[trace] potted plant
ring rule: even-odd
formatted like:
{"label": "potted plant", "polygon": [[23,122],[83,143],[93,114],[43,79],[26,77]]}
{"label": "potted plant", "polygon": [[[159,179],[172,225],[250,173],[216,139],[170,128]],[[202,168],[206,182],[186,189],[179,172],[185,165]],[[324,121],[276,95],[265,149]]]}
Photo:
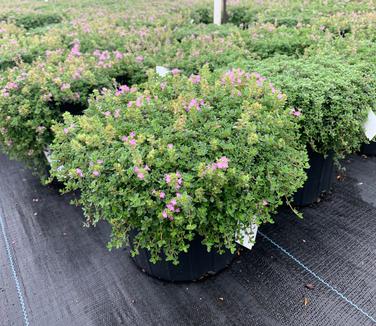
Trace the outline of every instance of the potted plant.
{"label": "potted plant", "polygon": [[244,65],[258,70],[270,79],[276,86],[281,88],[287,95],[286,103],[291,109],[291,114],[295,116],[299,122],[301,134],[301,142],[307,146],[310,167],[307,171],[308,178],[304,186],[296,193],[294,202],[298,205],[307,205],[315,202],[323,191],[329,191],[331,187],[333,178],[333,164],[346,154],[357,152],[365,139],[364,126],[369,110],[375,106],[375,94],[374,79],[361,64],[348,65],[341,57],[334,57],[326,56],[303,58],[296,59],[284,56],[280,56],[256,62],[249,62]]}
{"label": "potted plant", "polygon": [[371,141],[371,142],[367,144],[367,143],[362,144],[361,148],[360,153],[369,156],[375,156],[376,154],[376,141]]}
{"label": "potted plant", "polygon": [[186,77],[175,71],[163,78],[151,73],[150,79],[136,91],[127,90],[121,93],[108,90],[91,98],[89,107],[82,116],[73,116],[69,113],[64,113],[64,122],[53,127],[55,137],[52,147],[52,175],[65,184],[67,191],[80,189],[81,197],[76,203],[82,205],[88,224],[95,224],[100,220],[106,220],[113,227],[109,248],[118,248],[130,242],[136,264],[158,278],[173,281],[195,280],[224,268],[232,259],[236,249],[236,240],[242,242],[242,234],[252,225],[271,222],[276,209],[302,185],[305,179],[304,169],[307,165],[307,157],[304,146],[300,145],[296,120],[284,106],[286,96],[272,88],[260,75],[233,69],[221,75],[209,72],[207,65],[199,74]]}
{"label": "potted plant", "polygon": [[59,49],[52,51],[47,51],[45,57],[36,60],[30,64],[21,63],[17,66],[6,70],[0,80],[0,143],[4,151],[12,158],[23,161],[42,175],[45,171],[47,163],[44,154],[53,138],[51,127],[53,121],[61,121],[63,113],[67,111],[73,114],[81,114],[87,106],[88,97],[94,89],[109,88],[113,86],[115,77],[126,72],[143,71],[146,80],[146,71],[140,58],[138,62],[134,56],[115,51],[97,50],[92,53],[80,53],[80,43],[77,39],[70,49]]}

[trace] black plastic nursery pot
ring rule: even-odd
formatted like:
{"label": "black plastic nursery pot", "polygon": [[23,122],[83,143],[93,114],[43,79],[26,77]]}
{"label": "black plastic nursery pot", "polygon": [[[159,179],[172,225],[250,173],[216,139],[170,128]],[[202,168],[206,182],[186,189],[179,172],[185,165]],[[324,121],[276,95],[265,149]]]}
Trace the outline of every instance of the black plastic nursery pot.
{"label": "black plastic nursery pot", "polygon": [[333,153],[328,154],[325,158],[325,156],[314,151],[308,146],[308,152],[309,162],[310,168],[306,171],[307,175],[307,179],[303,187],[298,190],[294,195],[294,204],[300,206],[305,206],[317,202],[321,194],[330,190],[333,182],[334,176],[334,164]]}
{"label": "black plastic nursery pot", "polygon": [[366,155],[371,156],[375,156],[376,154],[376,141],[373,141],[368,144],[363,144],[361,147],[360,153]]}
{"label": "black plastic nursery pot", "polygon": [[[136,265],[143,271],[149,275],[164,281],[175,282],[180,282],[197,281],[218,273],[230,265],[235,257],[236,253],[232,254],[228,249],[223,254],[219,254],[216,250],[207,251],[207,247],[201,243],[203,238],[197,235],[191,243],[187,253],[181,253],[179,256],[179,265],[174,265],[170,262],[166,262],[164,258],[155,264],[150,261],[150,252],[145,249],[139,249],[139,254],[132,258]],[[130,243],[132,244],[133,237],[137,234],[133,231],[130,236]]]}

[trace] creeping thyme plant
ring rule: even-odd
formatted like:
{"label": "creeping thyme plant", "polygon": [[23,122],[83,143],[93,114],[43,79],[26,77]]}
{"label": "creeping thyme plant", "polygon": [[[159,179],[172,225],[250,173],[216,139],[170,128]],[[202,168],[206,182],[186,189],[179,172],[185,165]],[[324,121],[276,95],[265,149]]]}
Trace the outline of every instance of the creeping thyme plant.
{"label": "creeping thyme plant", "polygon": [[301,129],[301,140],[312,147],[317,152],[326,155],[332,152],[338,157],[355,152],[366,139],[363,126],[367,118],[368,111],[376,108],[376,88],[375,77],[372,72],[372,66],[375,72],[375,66],[370,63],[366,65],[361,63],[351,64],[342,57],[335,57],[331,55],[322,55],[299,59],[283,56],[278,56],[261,61],[247,62],[244,66],[253,69],[257,69],[286,93],[288,106],[292,108],[294,114],[299,115],[303,113],[303,117],[300,121]]}
{"label": "creeping thyme plant", "polygon": [[226,248],[235,251],[235,235],[252,223],[272,222],[272,215],[285,199],[290,197],[305,182],[304,168],[308,167],[306,152],[298,141],[297,117],[285,108],[286,97],[264,78],[257,73],[248,73],[239,69],[230,70],[221,75],[210,72],[206,65],[197,75],[184,76],[176,69],[168,76],[162,79],[152,73],[148,81],[137,89],[125,85],[115,91],[96,92],[83,116],[73,116],[69,113],[64,113],[64,123],[54,125],[55,139],[52,146],[52,176],[63,182],[67,191],[79,189],[82,197],[76,202],[82,206],[89,224],[94,224],[103,219],[108,221],[112,227],[112,237],[109,247],[120,247],[126,243],[130,230],[137,230],[133,254],[137,254],[139,248],[147,248],[151,253],[151,261],[156,262],[164,251],[167,260],[178,263],[178,253],[187,251],[190,242],[196,234],[201,235],[207,248],[222,251]]}

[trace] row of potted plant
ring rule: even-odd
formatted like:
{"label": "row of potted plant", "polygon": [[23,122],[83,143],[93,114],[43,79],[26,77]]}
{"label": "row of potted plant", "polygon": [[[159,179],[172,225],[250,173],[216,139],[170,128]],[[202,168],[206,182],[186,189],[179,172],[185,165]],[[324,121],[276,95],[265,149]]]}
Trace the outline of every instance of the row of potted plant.
{"label": "row of potted plant", "polygon": [[[38,173],[43,173],[46,162],[43,152],[52,141],[51,127],[54,121],[61,121],[63,113],[67,111],[80,115],[86,107],[89,95],[96,89],[112,88],[123,84],[132,85],[146,80],[146,71],[159,63],[170,62],[176,69],[183,68],[186,74],[193,73],[206,62],[210,62],[211,68],[225,66],[239,57],[245,57],[246,50],[242,50],[241,41],[232,34],[223,36],[214,32],[206,35],[190,36],[183,36],[179,41],[169,42],[170,29],[158,27],[151,31],[130,29],[139,36],[123,43],[120,49],[115,46],[110,50],[93,49],[92,42],[98,43],[96,33],[73,41],[69,48],[60,48],[47,51],[42,57],[35,59],[31,64],[20,63],[16,66],[5,70],[0,81],[1,88],[0,99],[0,141],[3,145],[3,150],[13,158],[27,162],[31,167],[35,167]],[[117,40],[118,45],[122,42]]]}
{"label": "row of potted plant", "polygon": [[[325,58],[326,65],[319,65],[317,61],[294,60],[290,62],[285,58],[275,58],[272,64],[258,67],[273,78],[268,79],[258,73],[236,68],[221,72],[210,72],[208,66],[187,78],[176,69],[163,78],[151,74],[147,82],[136,87],[95,93],[82,117],[65,113],[63,122],[53,127],[55,137],[51,148],[52,176],[64,183],[66,191],[80,190],[81,197],[76,203],[83,207],[89,225],[104,219],[112,225],[110,248],[119,248],[130,241],[136,264],[150,274],[162,279],[176,281],[195,280],[222,269],[233,259],[236,239],[240,244],[256,230],[250,227],[273,221],[273,216],[282,203],[306,205],[317,200],[321,192],[330,189],[333,172],[333,160],[357,150],[365,139],[363,125],[369,110],[375,106],[374,88],[361,66],[342,66],[334,58]],[[281,92],[271,81],[284,86],[290,98]],[[317,83],[321,85],[321,93],[317,94]]]}
{"label": "row of potted plant", "polygon": [[[368,112],[375,108],[374,63],[362,64],[374,49],[374,40],[365,40],[369,35],[369,25],[346,31],[348,19],[337,26],[334,18],[328,16],[318,24],[298,26],[267,21],[249,25],[246,31],[236,27],[154,25],[150,28],[82,21],[62,26],[60,34],[55,35],[53,27],[35,41],[37,50],[27,63],[22,62],[22,56],[10,57],[9,68],[4,70],[0,79],[0,141],[4,151],[14,158],[26,161],[41,172],[47,166],[43,152],[51,145],[51,175],[64,183],[66,191],[79,189],[82,195],[78,202],[83,208],[89,225],[105,218],[112,227],[112,239],[109,246],[116,248],[130,242],[137,264],[150,273],[164,279],[177,280],[197,279],[209,272],[217,272],[230,262],[236,249],[234,239],[242,243],[255,232],[255,226],[272,221],[278,207],[285,202],[305,205],[314,202],[322,191],[330,188],[334,160],[356,151],[366,140],[363,128]],[[25,42],[18,49],[21,54],[35,43],[18,27],[8,23],[1,39],[7,46],[14,37]],[[166,64],[173,70],[167,76],[145,75],[150,68]],[[351,25],[363,21],[364,15],[357,15]],[[345,39],[344,32],[358,39]],[[279,53],[290,56],[274,56]]]}
{"label": "row of potted plant", "polygon": [[307,146],[310,162],[310,168],[307,172],[309,177],[305,187],[298,191],[295,196],[295,203],[301,205],[311,204],[317,200],[322,192],[330,190],[333,178],[333,165],[346,155],[359,151],[361,146],[370,153],[369,147],[374,145],[363,145],[369,142],[366,136],[364,126],[368,117],[368,113],[376,108],[376,90],[375,77],[368,73],[370,65],[361,63],[350,65],[345,63],[342,57],[330,55],[322,55],[318,57],[293,58],[284,56],[278,56],[258,62],[247,62],[242,65],[252,69],[257,69],[286,93],[287,97],[287,104],[295,115],[302,115],[300,122],[301,142]]}

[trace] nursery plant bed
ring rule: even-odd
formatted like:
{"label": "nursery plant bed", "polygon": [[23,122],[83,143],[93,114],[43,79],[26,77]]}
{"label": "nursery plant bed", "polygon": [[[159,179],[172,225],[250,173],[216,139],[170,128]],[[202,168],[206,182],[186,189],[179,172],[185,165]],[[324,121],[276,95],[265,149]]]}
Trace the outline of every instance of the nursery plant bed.
{"label": "nursery plant bed", "polygon": [[[206,246],[201,243],[203,238],[197,235],[191,242],[187,253],[180,253],[179,258],[179,264],[175,265],[170,262],[166,262],[164,254],[162,260],[154,264],[150,262],[151,255],[147,249],[139,249],[139,255],[133,256],[133,260],[138,267],[143,271],[152,276],[162,280],[175,282],[182,281],[197,281],[218,273],[230,265],[236,254],[236,253],[233,254],[228,250],[221,254],[214,250],[208,252]],[[130,236],[130,244],[136,234],[134,230]]]}
{"label": "nursery plant bed", "polygon": [[374,141],[373,141],[368,144],[363,144],[361,148],[360,153],[369,156],[375,156],[376,154],[376,142]]}
{"label": "nursery plant bed", "polygon": [[309,205],[317,201],[322,193],[330,191],[334,178],[334,162],[332,153],[325,157],[321,154],[317,153],[308,146],[308,151],[309,163],[310,167],[307,171],[307,179],[303,187],[297,191],[294,195],[294,204],[300,206],[304,206]]}
{"label": "nursery plant bed", "polygon": [[[188,283],[171,283],[161,282],[139,272],[125,249],[108,251],[105,247],[111,233],[107,224],[102,222],[95,228],[82,228],[82,209],[70,205],[73,194],[60,195],[56,189],[42,186],[37,178],[20,164],[0,155],[0,211],[24,302],[29,324],[41,326],[80,325],[90,326],[131,325],[235,325],[274,326],[327,325],[372,326],[371,321],[315,279],[288,256],[260,236],[251,251],[243,251],[226,270],[204,282]],[[335,192],[330,200],[303,209],[304,219],[297,219],[289,209],[283,210],[274,224],[263,226],[260,230],[287,250],[370,314],[376,315],[375,279],[376,259],[374,249],[376,230],[374,219],[376,212],[376,158],[363,159],[355,155],[346,163],[347,177],[342,182],[334,181]],[[0,240],[0,306],[1,325],[24,325],[24,318],[3,237]],[[314,289],[305,288],[305,284],[314,284]]]}

